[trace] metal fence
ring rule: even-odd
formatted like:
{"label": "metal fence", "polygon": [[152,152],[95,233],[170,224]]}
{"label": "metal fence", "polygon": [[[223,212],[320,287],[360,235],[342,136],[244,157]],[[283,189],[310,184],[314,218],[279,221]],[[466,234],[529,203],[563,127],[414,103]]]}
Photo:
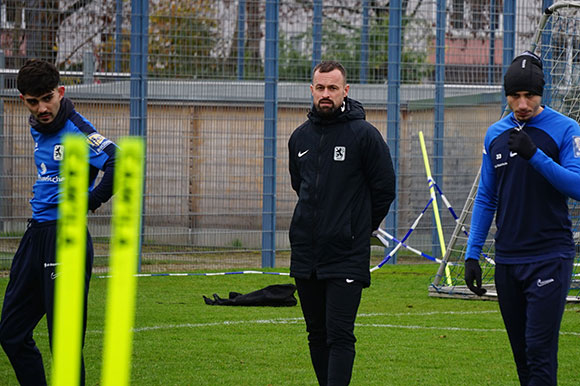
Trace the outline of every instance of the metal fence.
{"label": "metal fence", "polygon": [[[296,196],[290,186],[287,168],[287,141],[293,129],[303,122],[310,104],[309,82],[313,65],[323,59],[339,59],[347,68],[352,97],[364,103],[368,120],[380,130],[392,150],[397,174],[397,198],[384,225],[394,235],[403,235],[428,201],[429,193],[418,137],[421,130],[425,135],[434,178],[456,209],[462,208],[480,163],[482,141],[487,126],[500,117],[502,107],[501,76],[513,56],[526,48],[542,10],[553,1],[514,0],[392,1],[348,0],[281,1],[269,0],[112,0],[74,1],[4,0],[0,6],[0,198],[0,268],[7,268],[31,211],[28,204],[35,175],[26,109],[21,105],[14,82],[17,70],[27,58],[38,57],[53,61],[62,72],[66,92],[80,113],[87,117],[102,134],[114,140],[126,135],[144,135],[147,141],[146,177],[141,271],[270,267],[288,267],[288,228]],[[109,203],[88,218],[96,245],[96,270],[106,266],[110,218]],[[429,211],[408,242],[418,249],[438,254],[438,240]],[[442,210],[444,234],[449,237],[454,226],[454,219]],[[375,259],[380,259],[384,251],[377,249]]]}

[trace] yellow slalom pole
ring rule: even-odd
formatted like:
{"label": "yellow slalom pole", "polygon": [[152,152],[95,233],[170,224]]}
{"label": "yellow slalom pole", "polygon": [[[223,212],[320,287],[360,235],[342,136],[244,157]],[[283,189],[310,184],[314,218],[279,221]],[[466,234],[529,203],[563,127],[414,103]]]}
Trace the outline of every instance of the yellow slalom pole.
{"label": "yellow slalom pole", "polygon": [[138,261],[140,233],[144,166],[144,144],[141,138],[135,137],[129,137],[119,141],[119,147],[115,169],[114,185],[116,189],[113,204],[112,233],[110,251],[110,270],[111,275],[108,289],[106,313],[103,355],[103,368],[101,376],[101,384],[105,386],[109,385],[122,386],[130,384],[130,376],[136,291],[136,274]]}
{"label": "yellow slalom pole", "polygon": [[53,333],[53,384],[59,386],[79,385],[80,377],[84,308],[86,243],[87,232],[86,227],[86,218],[88,203],[88,149],[86,141],[83,137],[69,135],[64,138],[63,144],[64,149],[60,175],[63,179],[61,186],[61,199],[58,210],[56,257],[54,314]]}
{"label": "yellow slalom pole", "polygon": [[[426,172],[428,181],[430,186],[429,190],[432,201],[437,230],[442,254],[444,256],[446,252],[445,242],[443,234],[435,192],[433,185],[431,184],[432,178],[428,157],[424,139],[423,132],[419,130],[419,136],[421,148],[422,153]],[[447,280],[447,284],[451,286],[452,284],[450,276],[450,271],[448,266],[446,264],[445,269]]]}

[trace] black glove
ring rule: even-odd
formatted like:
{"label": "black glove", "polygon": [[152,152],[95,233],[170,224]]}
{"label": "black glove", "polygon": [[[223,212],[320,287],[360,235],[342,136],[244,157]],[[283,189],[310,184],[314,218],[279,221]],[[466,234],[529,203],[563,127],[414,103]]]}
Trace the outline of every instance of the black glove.
{"label": "black glove", "polygon": [[[478,260],[474,259],[466,259],[465,262],[465,280],[468,288],[474,293],[479,296],[481,296],[485,294],[487,290],[482,287],[482,274],[480,265]],[[476,282],[476,286],[472,283],[475,281]]]}
{"label": "black glove", "polygon": [[537,147],[527,133],[522,130],[518,130],[513,128],[510,133],[508,144],[509,150],[513,152],[517,152],[520,156],[527,160],[528,160],[536,153]]}
{"label": "black glove", "polygon": [[94,213],[96,209],[98,209],[101,205],[102,204],[93,194],[89,194],[88,207],[89,210]]}

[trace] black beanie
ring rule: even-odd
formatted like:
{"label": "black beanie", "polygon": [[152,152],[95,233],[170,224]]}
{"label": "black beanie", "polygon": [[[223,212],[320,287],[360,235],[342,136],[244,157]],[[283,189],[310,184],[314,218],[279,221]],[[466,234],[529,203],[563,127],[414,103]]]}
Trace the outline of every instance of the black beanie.
{"label": "black beanie", "polygon": [[543,68],[541,60],[537,55],[529,51],[525,51],[525,52],[513,59],[513,60],[504,77],[504,87],[506,96],[515,94],[516,92],[527,91],[537,95],[542,96],[545,82],[543,72]]}

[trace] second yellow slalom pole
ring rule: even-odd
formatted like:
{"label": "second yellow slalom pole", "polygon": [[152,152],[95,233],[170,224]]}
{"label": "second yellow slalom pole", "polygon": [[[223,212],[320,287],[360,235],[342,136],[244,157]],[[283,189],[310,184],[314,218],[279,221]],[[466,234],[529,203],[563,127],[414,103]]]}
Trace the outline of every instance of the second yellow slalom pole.
{"label": "second yellow slalom pole", "polygon": [[[433,182],[426,148],[423,133],[422,131],[419,131],[419,136],[421,148],[422,153],[429,186],[430,195],[433,200],[433,208],[437,230],[442,254],[443,257],[446,252],[445,241],[442,228],[437,201],[435,193],[435,189],[432,183]],[[450,274],[450,269],[446,264],[445,271],[448,285],[452,285]]]}
{"label": "second yellow slalom pole", "polygon": [[130,385],[130,376],[136,289],[136,274],[138,262],[141,221],[142,196],[144,172],[144,144],[142,139],[137,137],[129,137],[119,141],[120,148],[117,152],[114,181],[115,193],[113,204],[112,231],[110,254],[110,280],[108,288],[104,339],[103,366],[100,383],[104,386],[110,385],[121,386]]}

